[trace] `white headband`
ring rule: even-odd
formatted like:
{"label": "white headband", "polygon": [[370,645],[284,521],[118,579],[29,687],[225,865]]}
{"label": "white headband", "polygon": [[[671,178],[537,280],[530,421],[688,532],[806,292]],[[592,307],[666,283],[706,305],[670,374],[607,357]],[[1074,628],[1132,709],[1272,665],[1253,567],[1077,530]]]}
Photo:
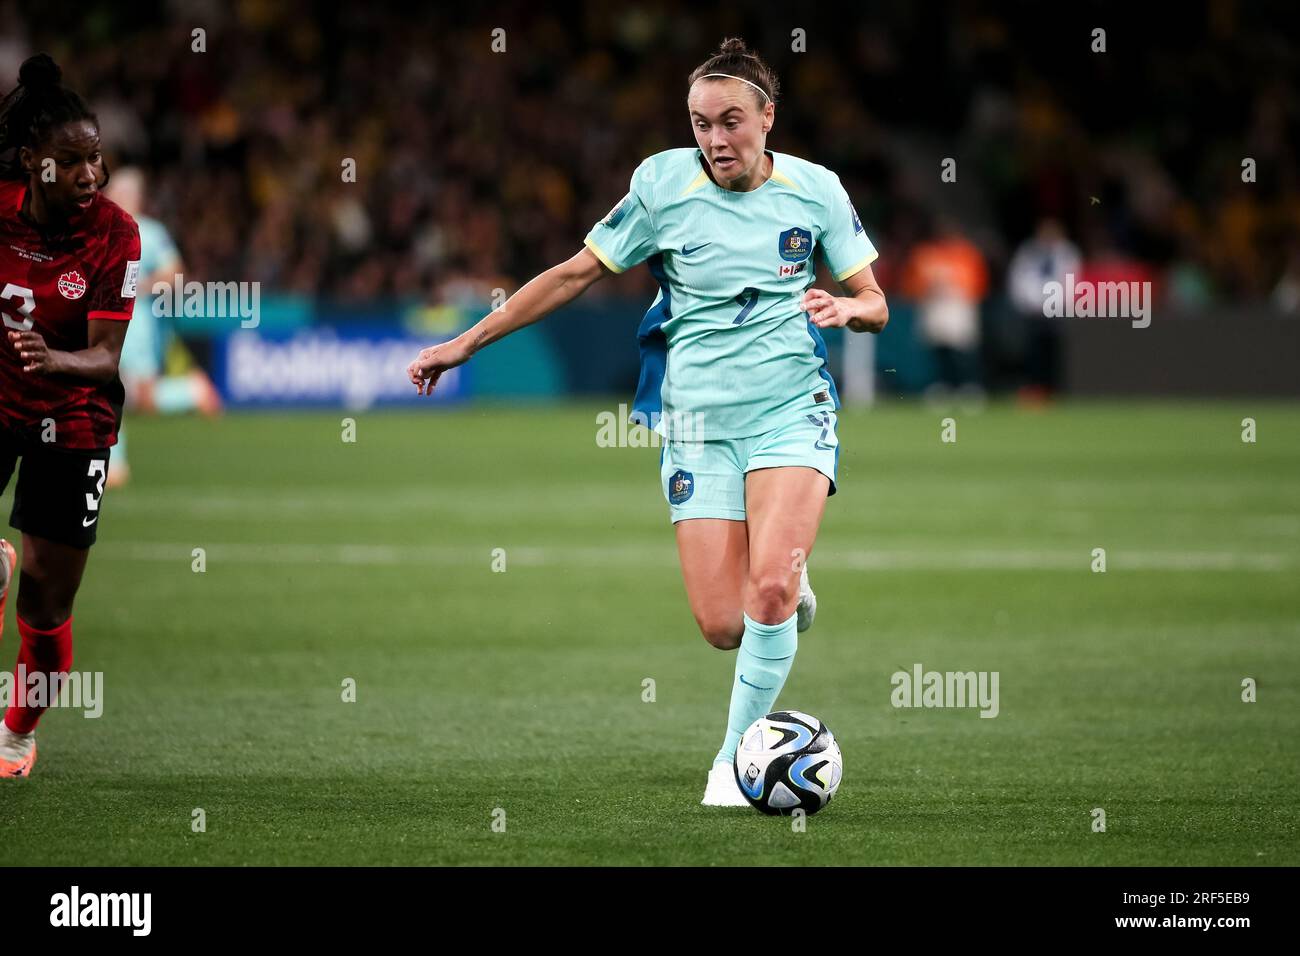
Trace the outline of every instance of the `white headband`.
{"label": "white headband", "polygon": [[762,88],[752,82],[741,77],[723,73],[712,73],[702,75],[700,79],[713,77],[728,78],[738,80],[749,85],[762,94],[765,99],[770,102],[771,98]]}

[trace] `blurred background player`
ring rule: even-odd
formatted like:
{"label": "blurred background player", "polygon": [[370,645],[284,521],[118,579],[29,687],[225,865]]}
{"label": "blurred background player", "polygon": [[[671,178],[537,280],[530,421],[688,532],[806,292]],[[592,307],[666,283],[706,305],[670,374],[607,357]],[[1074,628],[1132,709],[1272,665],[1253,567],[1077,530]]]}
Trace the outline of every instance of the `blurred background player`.
{"label": "blurred background player", "polygon": [[[15,671],[15,692],[0,726],[0,777],[27,777],[36,759],[35,727],[49,704],[49,694],[36,701],[16,692],[38,674],[48,688],[57,687],[72,665],[72,609],[99,523],[110,446],[116,441],[123,397],[118,362],[135,294],[140,255],[139,234],[131,217],[98,192],[108,179],[97,119],[78,94],[61,85],[61,70],[48,55],[40,54],[22,63],[18,86],[0,104],[0,314],[6,331],[0,350],[0,492],[19,470],[10,524],[22,532],[22,557],[17,604],[17,624],[21,641]],[[12,564],[6,542],[4,564]]]}
{"label": "blurred background player", "polygon": [[903,293],[917,303],[919,327],[923,338],[932,350],[937,377],[933,392],[958,391],[981,394],[979,357],[980,333],[980,304],[988,290],[988,274],[983,255],[953,220],[941,215],[938,219],[936,236],[914,247],[903,269]]}
{"label": "blurred background player", "polygon": [[[160,221],[144,214],[145,179],[142,171],[133,166],[117,170],[105,194],[136,220],[140,232],[141,250],[140,277],[133,315],[122,351],[119,368],[126,395],[126,409],[138,413],[180,414],[196,411],[209,416],[218,415],[222,409],[219,394],[206,373],[196,367],[182,374],[163,375],[164,363],[169,349],[183,349],[169,325],[155,314],[153,306],[156,297],[151,293],[156,282],[166,283],[169,289],[185,269],[179,252],[167,229]],[[108,487],[120,486],[130,478],[125,430],[120,430],[109,468]]]}
{"label": "blurred background player", "polygon": [[1082,262],[1079,249],[1067,238],[1060,222],[1052,217],[1040,221],[1034,233],[1017,248],[1008,269],[1008,293],[1024,329],[1025,367],[1028,381],[1021,391],[1021,398],[1028,401],[1040,400],[1055,394],[1061,386],[1061,341],[1063,320],[1045,314],[1045,285],[1049,282],[1066,283],[1067,274],[1078,275]]}

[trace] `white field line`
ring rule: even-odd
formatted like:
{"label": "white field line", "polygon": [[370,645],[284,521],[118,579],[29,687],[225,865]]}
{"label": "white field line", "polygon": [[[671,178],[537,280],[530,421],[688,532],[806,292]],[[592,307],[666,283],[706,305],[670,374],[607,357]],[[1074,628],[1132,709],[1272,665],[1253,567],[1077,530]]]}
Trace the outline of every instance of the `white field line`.
{"label": "white field line", "polygon": [[[475,566],[490,567],[493,547],[414,545],[172,542],[102,541],[95,549],[100,555],[120,560],[163,563],[190,563],[194,547],[204,547],[206,560],[268,565],[284,565]],[[1090,572],[1092,559],[1089,551],[990,549],[930,551],[882,550],[837,550],[828,548],[815,550],[810,565],[822,574],[828,571],[917,570],[1075,571]],[[1226,551],[1130,551],[1116,548],[1107,550],[1107,571],[1235,571],[1272,572],[1292,570],[1299,563],[1294,555]],[[671,548],[635,546],[512,546],[502,542],[508,565],[540,567],[618,567],[677,566],[677,557]]]}

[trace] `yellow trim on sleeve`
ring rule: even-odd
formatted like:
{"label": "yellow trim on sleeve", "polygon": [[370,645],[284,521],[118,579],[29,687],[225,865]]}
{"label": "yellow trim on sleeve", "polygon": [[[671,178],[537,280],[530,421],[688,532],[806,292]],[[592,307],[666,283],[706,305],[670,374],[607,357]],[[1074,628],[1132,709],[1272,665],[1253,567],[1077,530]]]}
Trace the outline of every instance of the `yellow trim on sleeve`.
{"label": "yellow trim on sleeve", "polygon": [[615,274],[622,273],[625,269],[616,265],[604,251],[588,236],[583,242],[609,270]]}
{"label": "yellow trim on sleeve", "polygon": [[848,269],[838,274],[834,274],[833,277],[837,282],[841,282],[851,277],[877,259],[879,255],[878,251],[873,251],[873,253]]}

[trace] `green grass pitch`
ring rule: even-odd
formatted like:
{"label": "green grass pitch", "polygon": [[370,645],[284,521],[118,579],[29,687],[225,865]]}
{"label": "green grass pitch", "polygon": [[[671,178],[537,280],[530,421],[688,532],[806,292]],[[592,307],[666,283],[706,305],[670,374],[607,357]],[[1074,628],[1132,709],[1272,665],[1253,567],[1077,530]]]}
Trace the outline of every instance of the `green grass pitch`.
{"label": "green grass pitch", "polygon": [[[1259,402],[1074,405],[1034,414],[996,405],[981,414],[956,413],[957,442],[940,442],[940,413],[909,404],[842,414],[841,494],[832,499],[810,567],[821,606],[778,704],[820,715],[840,739],[847,771],[838,797],[796,833],[787,818],[699,807],[706,772],[723,730],[734,658],[703,643],[685,602],[653,448],[597,448],[596,414],[604,405],[356,414],[356,443],[342,441],[342,413],[129,422],[134,483],[106,497],[103,524],[76,610],[76,670],[104,672],[104,716],[51,710],[39,730],[40,757],[30,780],[0,783],[0,828],[9,864],[584,864],[1295,865],[1300,863],[1300,407]],[[918,663],[935,670],[999,671],[1000,715],[982,720],[974,710],[894,709],[889,677]],[[11,668],[17,646],[11,599],[0,662]],[[1240,440],[1245,416],[1257,419],[1258,442]],[[1245,677],[1258,681],[1258,702],[1241,701]],[[1091,571],[1093,548],[1106,548],[1107,572]],[[1106,832],[1092,832],[1093,808],[1106,811]],[[206,571],[193,571],[193,548],[205,548]],[[194,810],[204,810],[207,832],[192,832]],[[495,548],[504,549],[505,573],[492,571]],[[356,681],[356,702],[342,700],[347,678]],[[654,679],[655,701],[643,702],[644,679]]]}

